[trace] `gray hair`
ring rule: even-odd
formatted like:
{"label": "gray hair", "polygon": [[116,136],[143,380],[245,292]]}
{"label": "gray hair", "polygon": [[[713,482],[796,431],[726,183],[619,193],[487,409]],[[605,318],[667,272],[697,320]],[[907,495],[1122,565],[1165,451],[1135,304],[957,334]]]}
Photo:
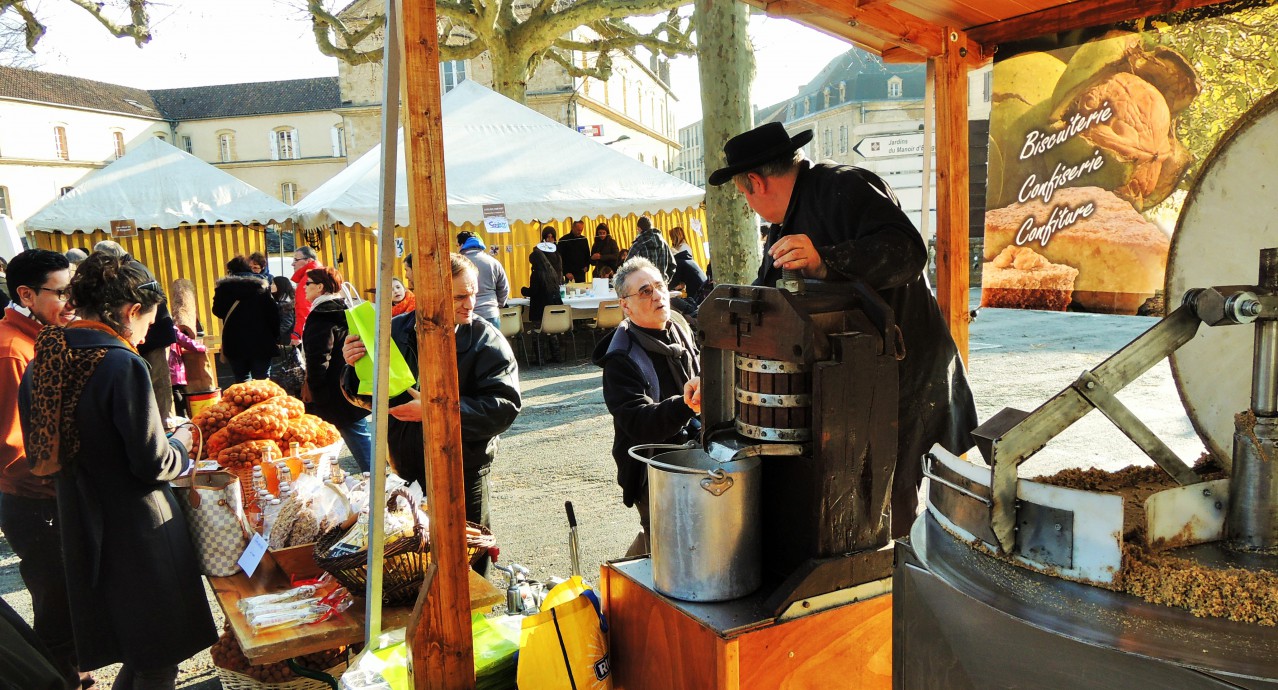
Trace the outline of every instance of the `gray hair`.
{"label": "gray hair", "polygon": [[752,173],[764,178],[781,176],[797,168],[804,158],[803,149],[798,149],[791,154],[787,154],[766,162],[754,168],[735,174],[732,179],[749,193],[754,193],[753,185],[748,176]]}
{"label": "gray hair", "polygon": [[77,248],[72,248],[63,254],[70,264],[77,264],[77,265],[87,259],[88,255],[84,250]]}
{"label": "gray hair", "polygon": [[93,253],[105,253],[116,258],[122,258],[128,255],[126,251],[119,243],[112,240],[102,240],[94,245]]}
{"label": "gray hair", "polygon": [[617,270],[613,278],[614,285],[619,297],[627,297],[630,295],[622,295],[621,291],[624,287],[629,276],[639,270],[645,268],[651,269],[659,275],[661,275],[661,271],[648,259],[640,256],[627,259]]}
{"label": "gray hair", "polygon": [[318,256],[314,249],[307,245],[297,246],[294,254],[299,253],[308,260],[317,260]]}

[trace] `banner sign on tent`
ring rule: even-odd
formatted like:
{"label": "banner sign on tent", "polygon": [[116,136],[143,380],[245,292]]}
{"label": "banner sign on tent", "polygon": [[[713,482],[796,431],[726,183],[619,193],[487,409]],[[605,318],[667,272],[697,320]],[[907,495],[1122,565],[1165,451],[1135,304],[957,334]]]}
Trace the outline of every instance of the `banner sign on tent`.
{"label": "banner sign on tent", "polygon": [[[1267,54],[1278,35],[1278,7],[1262,0],[1241,1],[1066,34],[1044,36],[999,46],[993,69],[982,276],[983,306],[1161,316],[1164,306],[1179,303],[1180,295],[1162,295],[1171,237],[1194,174],[1220,138],[1251,105],[1278,87],[1278,72],[1267,59],[1255,62],[1245,56]],[[1239,61],[1268,67],[1242,71]]]}
{"label": "banner sign on tent", "polygon": [[405,252],[405,239],[401,237],[395,237],[395,246],[396,258],[403,259]]}
{"label": "banner sign on tent", "polygon": [[110,233],[113,238],[137,237],[137,228],[134,220],[114,220],[110,222]]}
{"label": "banner sign on tent", "polygon": [[484,218],[484,226],[489,233],[510,233],[511,229],[504,204],[484,204],[482,210]]}

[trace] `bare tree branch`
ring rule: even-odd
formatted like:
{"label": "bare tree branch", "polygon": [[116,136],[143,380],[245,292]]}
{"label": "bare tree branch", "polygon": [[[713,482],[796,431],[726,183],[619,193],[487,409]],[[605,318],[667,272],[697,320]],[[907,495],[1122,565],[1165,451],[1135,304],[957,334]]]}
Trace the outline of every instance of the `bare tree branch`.
{"label": "bare tree branch", "polygon": [[112,35],[122,38],[132,38],[139,47],[151,40],[146,0],[128,0],[127,5],[130,11],[131,24],[122,24],[112,20],[104,14],[104,3],[93,0],[68,0],[74,4],[85,10],[107,29]]}

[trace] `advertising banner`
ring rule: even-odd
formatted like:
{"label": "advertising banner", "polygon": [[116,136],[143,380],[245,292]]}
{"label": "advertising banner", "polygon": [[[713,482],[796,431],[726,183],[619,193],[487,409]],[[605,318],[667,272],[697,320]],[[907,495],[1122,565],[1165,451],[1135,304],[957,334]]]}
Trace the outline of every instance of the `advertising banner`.
{"label": "advertising banner", "polygon": [[[1165,301],[1180,298],[1162,295],[1169,247],[1185,192],[1204,158],[1243,112],[1278,85],[1278,10],[1265,1],[1248,0],[999,46],[994,64],[982,277],[982,306],[1105,313],[1162,315]],[[1227,241],[1227,219],[1222,219],[1222,241]]]}

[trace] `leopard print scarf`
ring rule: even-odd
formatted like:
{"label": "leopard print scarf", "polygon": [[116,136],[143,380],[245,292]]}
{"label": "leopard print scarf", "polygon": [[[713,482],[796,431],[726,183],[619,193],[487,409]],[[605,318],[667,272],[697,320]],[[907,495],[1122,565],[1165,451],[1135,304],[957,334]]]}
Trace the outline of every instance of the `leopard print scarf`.
{"label": "leopard print scarf", "polygon": [[85,385],[107,353],[107,348],[72,349],[68,347],[64,328],[50,326],[42,329],[35,343],[35,357],[32,363],[31,418],[28,428],[30,432],[25,441],[28,460],[32,465],[32,473],[37,476],[50,476],[62,470],[62,458],[70,460],[76,457],[81,446],[75,411]]}

